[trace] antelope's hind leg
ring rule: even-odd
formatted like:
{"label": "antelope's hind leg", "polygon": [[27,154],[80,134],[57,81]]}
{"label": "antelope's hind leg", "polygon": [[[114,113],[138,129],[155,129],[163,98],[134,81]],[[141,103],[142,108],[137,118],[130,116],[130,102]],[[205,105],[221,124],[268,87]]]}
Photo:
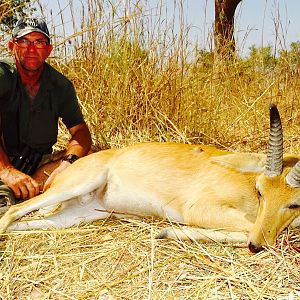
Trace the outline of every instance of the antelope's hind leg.
{"label": "antelope's hind leg", "polygon": [[61,201],[57,201],[54,197],[56,196],[51,194],[51,190],[49,190],[42,194],[37,196],[31,199],[15,205],[11,206],[5,214],[4,214],[0,220],[0,234],[5,232],[11,223],[29,213],[43,207],[44,206],[49,206],[55,203],[63,202]]}
{"label": "antelope's hind leg", "polygon": [[66,228],[94,221],[100,219],[104,219],[109,216],[109,213],[105,212],[104,208],[100,204],[94,192],[93,192],[86,195],[71,199],[62,203],[60,207],[57,211],[52,214],[42,218],[32,220],[15,222],[8,227],[6,231],[19,230],[42,229],[53,229]]}
{"label": "antelope's hind leg", "polygon": [[[73,176],[74,168],[72,168],[73,165],[69,167],[57,176],[51,187],[42,194],[16,205],[11,206],[0,220],[0,234],[5,232],[9,225],[16,220],[33,211],[43,208],[52,206],[87,194],[97,189],[100,190],[104,188],[106,184],[107,174],[107,169],[97,168],[97,159],[94,164],[95,168],[89,168],[89,172],[81,172],[77,177]],[[86,161],[82,158],[82,164]],[[79,159],[78,163],[80,163]]]}

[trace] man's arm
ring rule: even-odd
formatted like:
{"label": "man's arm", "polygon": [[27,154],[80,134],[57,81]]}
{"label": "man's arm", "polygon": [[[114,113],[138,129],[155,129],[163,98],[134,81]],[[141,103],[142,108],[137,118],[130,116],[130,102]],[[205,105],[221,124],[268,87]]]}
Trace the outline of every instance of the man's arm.
{"label": "man's arm", "polygon": [[[68,129],[71,135],[71,138],[68,144],[66,151],[66,155],[71,154],[81,157],[87,155],[91,148],[92,141],[90,132],[85,122],[83,122]],[[55,176],[70,165],[71,163],[68,161],[63,160],[60,164],[51,174],[47,180],[44,186],[44,190],[48,189],[50,186]]]}
{"label": "man's arm", "polygon": [[[24,198],[22,199],[30,198],[38,194],[39,194],[40,190],[37,182],[32,178],[13,167],[7,154],[4,149],[1,139],[0,140],[0,180],[12,189],[14,193],[16,198]],[[12,91],[12,87],[15,83],[16,77],[13,73],[13,71],[7,63],[0,62],[0,97],[1,99],[0,108],[6,107],[9,103],[11,96]]]}
{"label": "man's arm", "polygon": [[67,147],[66,151],[66,155],[70,154],[74,154],[80,157],[87,155],[91,148],[92,141],[90,132],[86,124],[86,123],[83,122],[69,129],[70,135],[71,133],[71,138]]}

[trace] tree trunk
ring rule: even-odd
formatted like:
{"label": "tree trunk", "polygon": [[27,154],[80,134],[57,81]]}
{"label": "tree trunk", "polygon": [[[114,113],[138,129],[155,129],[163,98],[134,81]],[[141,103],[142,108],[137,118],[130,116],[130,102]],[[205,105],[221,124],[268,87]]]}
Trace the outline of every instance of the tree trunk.
{"label": "tree trunk", "polygon": [[235,55],[236,47],[234,36],[234,17],[235,11],[238,5],[242,0],[215,0],[215,25],[214,32],[215,54],[220,58],[231,58]]}

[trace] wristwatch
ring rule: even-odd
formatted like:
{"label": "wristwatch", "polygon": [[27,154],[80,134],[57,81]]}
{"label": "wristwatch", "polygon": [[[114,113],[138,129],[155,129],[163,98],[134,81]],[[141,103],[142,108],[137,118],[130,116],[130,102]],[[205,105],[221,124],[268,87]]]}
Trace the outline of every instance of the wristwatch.
{"label": "wristwatch", "polygon": [[79,159],[79,157],[77,155],[73,154],[69,154],[62,157],[64,158],[60,159],[63,161],[67,161],[71,163],[71,164],[75,162],[75,161]]}

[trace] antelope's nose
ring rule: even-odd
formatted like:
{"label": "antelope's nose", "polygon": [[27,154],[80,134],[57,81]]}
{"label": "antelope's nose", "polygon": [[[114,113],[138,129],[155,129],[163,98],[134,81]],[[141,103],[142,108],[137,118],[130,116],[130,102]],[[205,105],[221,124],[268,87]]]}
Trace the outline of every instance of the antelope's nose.
{"label": "antelope's nose", "polygon": [[256,245],[251,242],[249,242],[248,246],[249,250],[253,253],[257,253],[263,250],[263,247],[261,246]]}

